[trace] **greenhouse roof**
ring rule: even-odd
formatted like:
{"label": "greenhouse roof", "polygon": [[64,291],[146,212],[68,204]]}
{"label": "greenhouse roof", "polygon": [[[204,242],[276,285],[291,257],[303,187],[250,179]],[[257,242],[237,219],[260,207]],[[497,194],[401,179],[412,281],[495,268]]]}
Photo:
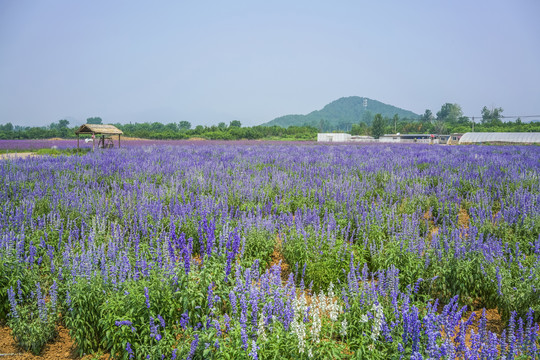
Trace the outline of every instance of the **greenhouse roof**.
{"label": "greenhouse roof", "polygon": [[460,144],[467,143],[481,143],[494,142],[517,143],[540,143],[540,132],[494,132],[477,132],[473,133],[469,132],[463,135],[459,141]]}

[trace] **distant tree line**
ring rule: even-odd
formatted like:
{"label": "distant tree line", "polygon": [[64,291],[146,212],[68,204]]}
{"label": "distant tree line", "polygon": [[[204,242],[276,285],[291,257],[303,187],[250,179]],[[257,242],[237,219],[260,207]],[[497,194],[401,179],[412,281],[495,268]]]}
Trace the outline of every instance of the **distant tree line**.
{"label": "distant tree line", "polygon": [[[247,139],[251,140],[262,139],[315,140],[318,132],[318,128],[307,126],[293,126],[286,128],[275,126],[263,126],[243,127],[240,121],[234,120],[228,124],[221,122],[217,125],[208,126],[198,125],[193,129],[190,122],[186,121],[164,124],[159,122],[126,124],[112,124],[124,132],[124,136],[148,139],[187,139],[197,137],[212,140],[234,140]],[[44,127],[30,127],[14,126],[10,123],[0,126],[0,139],[34,139],[63,138],[76,138],[75,132],[79,127],[69,127],[69,120],[61,120]],[[86,124],[103,124],[102,119],[98,117],[87,118]]]}
{"label": "distant tree line", "polygon": [[[196,137],[213,140],[267,139],[298,140],[315,140],[317,132],[348,132],[353,135],[370,135],[378,138],[386,133],[419,134],[444,134],[472,132],[540,132],[540,122],[523,123],[519,117],[513,121],[503,121],[503,109],[499,107],[490,109],[484,106],[481,112],[481,117],[477,119],[465,117],[459,104],[445,103],[435,115],[428,108],[418,119],[400,118],[397,113],[391,118],[378,114],[364,113],[357,123],[341,123],[333,129],[329,121],[322,119],[317,124],[313,123],[296,126],[283,127],[277,126],[263,126],[243,127],[240,121],[234,120],[228,124],[221,122],[216,125],[209,126],[197,125],[194,129],[189,121],[183,121],[165,124],[158,122],[151,122],[128,124],[113,124],[124,132],[124,136],[149,139],[187,139]],[[0,125],[0,139],[25,139],[74,138],[77,127],[71,127],[68,120],[62,119],[47,126],[41,127],[32,127],[14,126],[10,123]],[[87,119],[86,124],[102,124],[103,120],[99,117],[92,117]]]}
{"label": "distant tree line", "polygon": [[540,122],[535,122],[525,123],[519,118],[513,121],[503,121],[504,117],[502,107],[490,109],[485,106],[482,109],[480,118],[471,118],[464,116],[461,107],[457,104],[445,103],[435,115],[428,108],[417,120],[413,120],[406,118],[402,119],[396,114],[393,118],[383,117],[379,114],[375,115],[371,123],[366,122],[364,118],[356,124],[352,124],[351,135],[371,135],[377,138],[386,133],[395,133],[410,134],[414,133],[423,134],[442,134],[474,132],[540,132]]}

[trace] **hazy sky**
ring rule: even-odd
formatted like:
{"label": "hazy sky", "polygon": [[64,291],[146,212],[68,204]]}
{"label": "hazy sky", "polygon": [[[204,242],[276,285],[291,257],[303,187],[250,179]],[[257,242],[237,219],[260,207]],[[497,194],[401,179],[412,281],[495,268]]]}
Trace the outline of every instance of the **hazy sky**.
{"label": "hazy sky", "polygon": [[166,122],[190,121],[194,125],[207,125],[239,119],[244,125],[255,125],[285,114],[303,114],[320,108],[339,97],[356,95],[374,99],[419,113],[430,108],[435,114],[445,102],[459,103],[467,116],[478,116],[484,105],[504,108],[504,115],[538,115],[540,111],[540,0],[378,1],[172,1],[54,1],[0,0],[0,123],[11,122],[16,125],[44,125],[65,118],[77,124],[92,116],[101,116],[106,123],[155,121]]}

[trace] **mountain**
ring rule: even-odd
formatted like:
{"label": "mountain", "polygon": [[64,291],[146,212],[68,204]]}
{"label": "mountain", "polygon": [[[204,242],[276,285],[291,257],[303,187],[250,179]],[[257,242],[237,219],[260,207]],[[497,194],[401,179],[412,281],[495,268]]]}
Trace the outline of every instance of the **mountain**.
{"label": "mountain", "polygon": [[314,111],[306,115],[287,115],[276,118],[261,125],[266,126],[273,126],[275,125],[283,127],[308,125],[320,128],[324,128],[325,131],[342,130],[346,131],[350,130],[352,124],[363,122],[369,125],[375,114],[379,113],[384,117],[392,118],[396,114],[401,118],[417,119],[419,115],[409,111],[371,99],[355,96],[344,97],[327,104],[323,109]]}

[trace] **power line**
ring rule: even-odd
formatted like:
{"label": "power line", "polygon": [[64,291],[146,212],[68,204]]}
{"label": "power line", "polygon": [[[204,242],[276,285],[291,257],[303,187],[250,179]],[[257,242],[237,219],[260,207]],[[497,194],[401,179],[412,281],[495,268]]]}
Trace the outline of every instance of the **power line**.
{"label": "power line", "polygon": [[[540,117],[540,115],[500,115],[499,118],[516,118],[521,117],[519,118],[534,117]],[[464,116],[470,118],[476,118],[481,119],[482,117],[482,115],[478,116],[477,115],[473,116]]]}
{"label": "power line", "polygon": [[[540,118],[540,115],[530,115],[514,116],[506,115],[502,115],[498,117],[501,118]],[[466,116],[464,117],[473,118],[477,119],[476,118],[480,119],[482,118],[481,114],[480,116]]]}
{"label": "power line", "polygon": [[522,116],[500,116],[503,118],[525,118],[540,117],[540,115],[526,115]]}

